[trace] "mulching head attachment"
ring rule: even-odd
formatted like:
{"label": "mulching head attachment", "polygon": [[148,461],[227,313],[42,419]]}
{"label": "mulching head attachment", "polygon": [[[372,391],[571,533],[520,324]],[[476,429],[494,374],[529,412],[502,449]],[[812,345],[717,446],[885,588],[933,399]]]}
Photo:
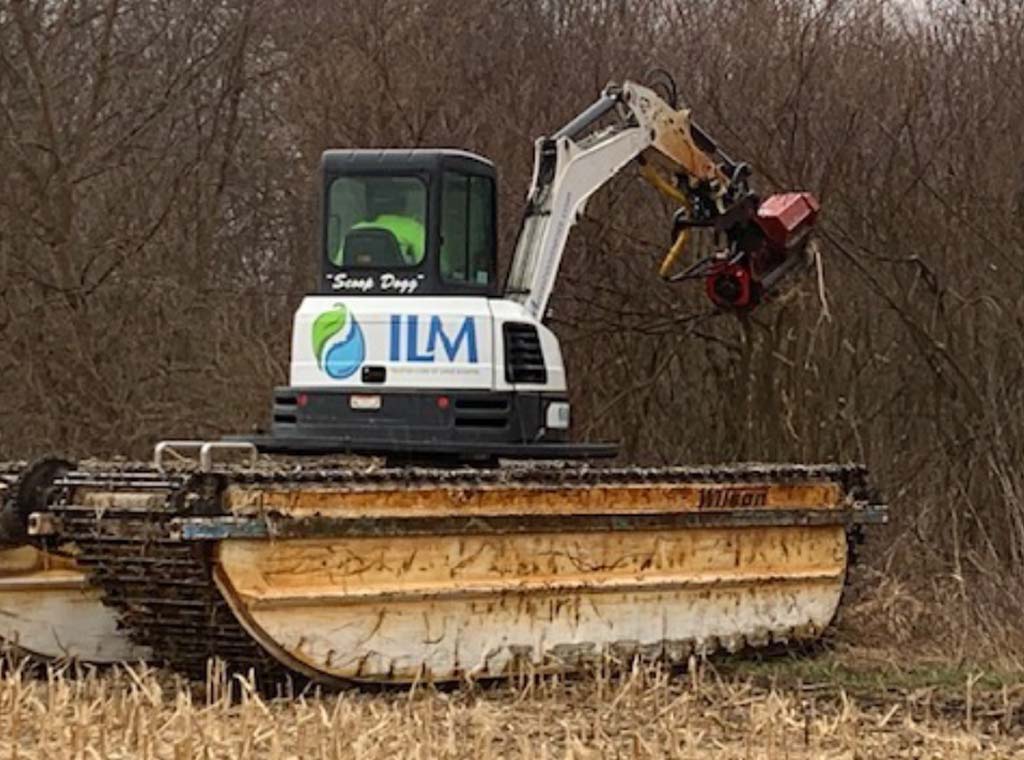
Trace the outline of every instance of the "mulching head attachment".
{"label": "mulching head attachment", "polygon": [[[796,192],[771,195],[760,203],[751,195],[731,213],[714,220],[711,226],[725,234],[727,245],[677,273],[668,275],[667,280],[674,282],[703,279],[708,299],[720,309],[737,312],[746,312],[770,299],[790,276],[807,269],[811,263],[807,247],[821,206],[811,193]],[[677,214],[673,233],[676,240],[685,242],[688,230],[697,225],[690,222],[686,214]]]}

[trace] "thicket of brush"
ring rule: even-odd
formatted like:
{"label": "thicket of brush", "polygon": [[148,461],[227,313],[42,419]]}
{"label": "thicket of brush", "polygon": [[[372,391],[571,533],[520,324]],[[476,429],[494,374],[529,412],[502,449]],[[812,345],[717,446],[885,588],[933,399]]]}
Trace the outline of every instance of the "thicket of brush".
{"label": "thicket of brush", "polygon": [[283,3],[278,0],[84,0],[62,3],[7,0],[0,10],[0,457],[21,458],[45,452],[146,455],[156,438],[216,435],[266,421],[271,387],[286,380],[291,312],[315,276],[313,170],[326,146],[461,146],[493,157],[500,169],[502,260],[507,262],[531,165],[533,141],[585,107],[609,79],[642,78],[654,64],[672,71],[696,118],[734,156],[752,162],[760,189],[809,189],[824,202],[821,231],[827,309],[813,282],[743,324],[731,318],[693,319],[707,309],[700,292],[658,282],[655,264],[667,243],[671,210],[629,175],[595,198],[568,251],[550,318],[568,353],[581,434],[624,440],[624,460],[634,462],[865,459],[895,508],[896,568],[928,566],[962,583],[992,570],[1008,604],[1024,562],[1024,423],[1022,419],[1024,219],[1024,6],[1015,0],[902,4],[877,0],[656,0],[641,4],[610,0],[533,2],[418,0]]}

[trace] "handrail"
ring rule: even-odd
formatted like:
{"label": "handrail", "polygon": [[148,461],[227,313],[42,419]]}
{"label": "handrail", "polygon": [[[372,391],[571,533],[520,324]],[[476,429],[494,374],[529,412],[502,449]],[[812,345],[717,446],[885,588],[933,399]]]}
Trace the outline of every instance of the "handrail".
{"label": "handrail", "polygon": [[[214,452],[236,452],[248,455],[248,463],[249,467],[255,467],[258,456],[257,446],[249,442],[212,441],[194,440],[168,440],[157,443],[154,449],[153,463],[155,468],[161,471],[165,470],[165,458],[172,454],[179,459],[198,458],[199,467],[202,472],[211,472],[214,466]],[[186,456],[187,451],[192,456]]]}

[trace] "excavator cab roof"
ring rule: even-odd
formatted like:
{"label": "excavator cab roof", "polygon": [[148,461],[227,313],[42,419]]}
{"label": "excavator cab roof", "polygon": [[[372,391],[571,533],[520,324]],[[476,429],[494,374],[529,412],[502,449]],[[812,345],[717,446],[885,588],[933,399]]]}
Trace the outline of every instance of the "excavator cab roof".
{"label": "excavator cab roof", "polygon": [[398,148],[396,149],[330,149],[323,152],[321,164],[324,170],[340,173],[350,172],[354,168],[361,170],[384,164],[390,167],[394,163],[407,165],[416,168],[427,170],[441,166],[456,166],[460,163],[466,163],[472,170],[480,168],[494,173],[494,163],[489,159],[481,155],[460,149],[448,148]]}
{"label": "excavator cab roof", "polygon": [[322,155],[320,178],[322,220],[319,253],[323,271],[318,292],[366,295],[496,295],[496,234],[495,169],[491,160],[457,149],[374,149],[370,150],[328,150]]}

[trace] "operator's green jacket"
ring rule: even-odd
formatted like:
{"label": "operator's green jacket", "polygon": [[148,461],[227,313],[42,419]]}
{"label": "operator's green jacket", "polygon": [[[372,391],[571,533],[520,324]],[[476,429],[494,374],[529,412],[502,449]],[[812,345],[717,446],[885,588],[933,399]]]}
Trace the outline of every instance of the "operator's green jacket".
{"label": "operator's green jacket", "polygon": [[425,229],[421,223],[410,217],[393,214],[382,214],[371,220],[363,221],[353,225],[352,230],[367,229],[384,229],[392,233],[398,241],[400,250],[407,263],[412,264],[417,264],[423,260],[425,249]]}

